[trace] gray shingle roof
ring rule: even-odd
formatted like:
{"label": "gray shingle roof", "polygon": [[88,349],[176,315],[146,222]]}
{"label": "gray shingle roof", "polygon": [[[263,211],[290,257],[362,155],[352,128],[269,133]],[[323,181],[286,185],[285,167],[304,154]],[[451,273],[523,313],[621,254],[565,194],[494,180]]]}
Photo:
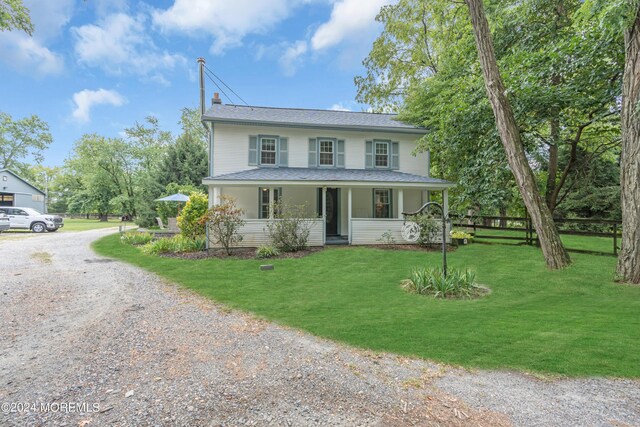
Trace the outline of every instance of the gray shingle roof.
{"label": "gray shingle roof", "polygon": [[247,122],[278,126],[311,127],[382,131],[407,133],[424,134],[424,129],[405,124],[396,120],[396,114],[384,114],[360,112],[304,109],[245,106],[229,104],[215,104],[203,115],[203,120],[218,122],[245,123]]}
{"label": "gray shingle roof", "polygon": [[353,169],[340,169],[288,168],[275,168],[263,167],[206,178],[204,181],[293,181],[352,182],[391,183],[429,184],[454,185],[451,182],[439,179],[389,170]]}

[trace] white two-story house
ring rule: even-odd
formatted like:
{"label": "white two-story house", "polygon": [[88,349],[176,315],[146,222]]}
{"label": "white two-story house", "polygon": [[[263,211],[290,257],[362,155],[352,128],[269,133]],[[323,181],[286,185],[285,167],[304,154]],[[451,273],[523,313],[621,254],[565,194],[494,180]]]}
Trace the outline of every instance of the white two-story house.
{"label": "white two-story house", "polygon": [[210,108],[201,117],[209,132],[209,175],[202,182],[209,187],[209,203],[214,206],[222,194],[233,196],[245,213],[246,223],[243,229],[243,246],[258,246],[269,242],[264,227],[274,215],[272,202],[281,201],[295,205],[306,204],[309,216],[315,217],[309,240],[310,246],[335,243],[354,244],[379,244],[383,233],[389,232],[398,243],[404,243],[401,232],[404,221],[403,212],[415,212],[426,202],[430,192],[442,191],[445,210],[448,198],[447,189],[454,184],[429,176],[429,157],[427,153],[412,154],[417,141],[426,130],[401,123],[392,114],[224,105],[216,93]]}

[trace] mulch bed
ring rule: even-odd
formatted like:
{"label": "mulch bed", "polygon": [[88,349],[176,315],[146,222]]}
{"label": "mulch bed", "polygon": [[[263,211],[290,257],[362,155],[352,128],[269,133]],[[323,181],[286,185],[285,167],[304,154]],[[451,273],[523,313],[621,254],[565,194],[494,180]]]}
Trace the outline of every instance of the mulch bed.
{"label": "mulch bed", "polygon": [[[256,248],[237,248],[232,250],[232,255],[227,255],[225,251],[221,249],[213,249],[208,251],[190,252],[189,253],[161,254],[161,256],[169,258],[192,259],[208,259],[212,258],[223,259],[255,259]],[[313,247],[301,251],[281,253],[279,256],[270,258],[268,259],[284,259],[301,258],[323,250],[323,247]]]}
{"label": "mulch bed", "polygon": [[[441,244],[432,245],[428,246],[424,246],[415,244],[379,244],[375,245],[366,245],[366,247],[381,249],[390,250],[407,250],[429,252],[441,252],[442,248]],[[448,244],[447,247],[447,252],[451,252],[456,251],[459,247],[452,245]]]}
{"label": "mulch bed", "polygon": [[[221,259],[255,259],[256,248],[237,248],[232,250],[232,255],[227,255],[225,251],[221,249],[214,249],[206,251],[179,253],[172,253],[160,254],[160,256],[170,258],[189,259],[193,260],[214,258]],[[401,244],[380,244],[376,245],[366,245],[366,247],[387,250],[401,250],[410,251],[437,252],[441,252],[441,245],[433,245],[429,246]],[[297,252],[291,252],[281,253],[279,256],[268,259],[292,259],[301,258],[323,250],[325,247],[313,247]],[[447,252],[452,252],[457,250],[457,246],[447,245]],[[348,248],[354,246],[334,246],[334,248]]]}

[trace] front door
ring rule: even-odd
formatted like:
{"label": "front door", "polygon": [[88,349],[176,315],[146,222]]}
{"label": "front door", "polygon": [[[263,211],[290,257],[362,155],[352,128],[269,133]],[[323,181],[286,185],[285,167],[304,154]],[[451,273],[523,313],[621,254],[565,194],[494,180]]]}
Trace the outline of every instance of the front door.
{"label": "front door", "polygon": [[[336,188],[327,188],[326,193],[326,236],[338,236],[339,206],[339,190]],[[318,189],[318,211],[319,215],[322,215],[322,205],[321,201],[322,193],[322,189]]]}

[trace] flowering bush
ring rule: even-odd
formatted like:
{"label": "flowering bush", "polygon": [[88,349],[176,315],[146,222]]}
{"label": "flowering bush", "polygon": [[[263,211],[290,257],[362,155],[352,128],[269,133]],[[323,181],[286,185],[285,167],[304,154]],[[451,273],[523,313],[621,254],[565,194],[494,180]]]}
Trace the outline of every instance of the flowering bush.
{"label": "flowering bush", "polygon": [[243,236],[239,233],[240,229],[246,222],[242,219],[244,211],[237,207],[234,197],[223,195],[220,198],[220,204],[211,207],[200,220],[200,224],[204,227],[207,223],[209,226],[209,238],[216,244],[220,244],[225,250],[227,255],[231,255],[231,248],[243,240]]}

